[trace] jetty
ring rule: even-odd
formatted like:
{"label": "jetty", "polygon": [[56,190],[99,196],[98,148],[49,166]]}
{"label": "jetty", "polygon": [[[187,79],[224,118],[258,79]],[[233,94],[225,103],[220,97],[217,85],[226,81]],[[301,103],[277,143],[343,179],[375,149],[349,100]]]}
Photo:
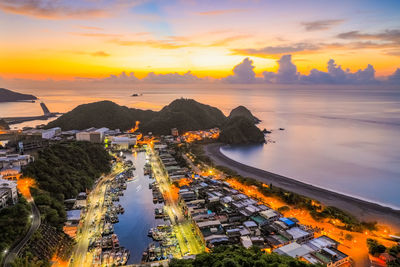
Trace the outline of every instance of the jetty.
{"label": "jetty", "polygon": [[5,121],[10,125],[15,124],[16,124],[28,121],[39,120],[46,120],[52,117],[57,117],[55,116],[60,115],[63,113],[54,112],[50,112],[50,111],[47,107],[44,102],[41,102],[40,105],[43,111],[43,115],[36,116],[32,116],[14,117],[7,117],[1,118]]}

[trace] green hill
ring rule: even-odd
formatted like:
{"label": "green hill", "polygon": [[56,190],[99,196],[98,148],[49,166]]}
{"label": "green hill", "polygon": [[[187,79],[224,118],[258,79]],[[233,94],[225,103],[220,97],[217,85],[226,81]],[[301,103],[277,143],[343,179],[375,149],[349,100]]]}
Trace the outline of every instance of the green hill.
{"label": "green hill", "polygon": [[258,117],[253,116],[253,114],[245,107],[243,106],[239,106],[237,107],[231,111],[229,116],[227,117],[230,118],[236,117],[240,116],[245,117],[252,121],[256,124],[262,121],[257,118]]}
{"label": "green hill", "polygon": [[163,135],[170,134],[171,128],[177,128],[180,133],[192,130],[208,129],[216,127],[221,128],[221,136],[220,141],[227,143],[234,144],[260,143],[264,142],[264,135],[255,125],[259,120],[253,116],[247,108],[240,106],[232,111],[228,118],[217,108],[200,103],[192,99],[185,99],[181,98],[173,101],[158,112],[147,110],[134,109],[119,105],[110,101],[104,101],[81,105],[48,124],[46,128],[56,127],[60,127],[64,130],[68,130],[75,129],[80,130],[92,127],[98,128],[103,127],[125,130],[132,128],[136,120],[141,121],[139,131],[146,133],[151,132],[156,135]]}
{"label": "green hill", "polygon": [[235,116],[228,119],[228,121],[221,127],[221,131],[219,139],[221,142],[229,144],[241,144],[260,143],[264,143],[265,141],[264,135],[260,129],[254,124],[253,120],[243,116]]}
{"label": "green hill", "polygon": [[154,111],[129,108],[125,106],[121,106],[111,101],[102,101],[80,105],[69,112],[68,112],[57,119],[51,122],[47,126],[47,128],[60,127],[64,130],[70,130],[75,129],[80,130],[92,127],[100,128],[101,127],[106,127],[112,129],[117,129],[126,130],[132,128],[137,120],[142,121],[150,120],[157,114]]}
{"label": "green hill", "polygon": [[37,98],[36,96],[28,94],[23,94],[15,92],[12,91],[4,88],[0,88],[0,102],[11,102],[29,100],[36,100]]}
{"label": "green hill", "polygon": [[169,134],[171,128],[177,128],[181,132],[192,130],[207,129],[221,126],[226,120],[225,115],[217,108],[203,104],[191,99],[184,99],[183,98],[175,100],[158,112],[156,116],[151,120],[144,124],[140,127],[141,131],[146,132],[150,131],[156,134]]}

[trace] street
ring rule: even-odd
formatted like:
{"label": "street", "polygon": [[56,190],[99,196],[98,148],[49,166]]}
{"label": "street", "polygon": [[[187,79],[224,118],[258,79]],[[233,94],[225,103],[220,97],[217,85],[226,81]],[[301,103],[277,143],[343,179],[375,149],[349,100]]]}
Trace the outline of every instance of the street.
{"label": "street", "polygon": [[[117,164],[109,175],[101,177],[92,192],[88,195],[87,203],[89,207],[82,221],[82,226],[78,230],[76,238],[77,243],[73,252],[70,262],[70,267],[92,266],[92,254],[88,252],[89,240],[93,236],[98,232],[100,224],[99,224],[103,210],[103,206],[104,200],[107,181],[114,179],[116,175],[122,171],[122,168],[120,164]],[[94,231],[91,230],[93,224],[95,228]]]}
{"label": "street", "polygon": [[181,250],[181,256],[192,255],[198,254],[204,252],[205,248],[200,239],[193,230],[195,226],[192,222],[185,218],[181,207],[179,206],[178,199],[172,192],[172,185],[168,179],[168,175],[164,171],[162,167],[161,163],[157,158],[153,150],[149,149],[148,148],[147,153],[151,155],[151,163],[154,176],[159,185],[160,190],[164,196],[165,204],[167,211],[177,237]]}
{"label": "street", "polygon": [[31,204],[32,217],[31,218],[31,225],[28,231],[22,240],[15,246],[9,251],[4,260],[4,262],[3,266],[7,266],[5,267],[11,266],[11,264],[15,259],[20,251],[29,240],[39,227],[41,223],[40,214],[40,213],[32,197],[31,197],[27,199]]}

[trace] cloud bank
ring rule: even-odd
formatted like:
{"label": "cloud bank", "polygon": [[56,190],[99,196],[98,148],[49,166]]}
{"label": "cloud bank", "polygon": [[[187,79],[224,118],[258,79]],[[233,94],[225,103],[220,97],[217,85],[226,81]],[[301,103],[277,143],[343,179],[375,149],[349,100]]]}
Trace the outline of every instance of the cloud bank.
{"label": "cloud bank", "polygon": [[128,75],[123,72],[119,75],[112,75],[103,79],[97,79],[94,81],[107,82],[121,82],[144,83],[182,84],[212,82],[217,82],[233,84],[260,84],[264,83],[273,84],[316,84],[351,85],[367,85],[383,83],[394,84],[400,84],[400,67],[391,75],[382,80],[375,79],[375,69],[370,63],[363,69],[352,72],[348,69],[344,69],[331,58],[327,63],[327,71],[312,69],[309,74],[302,74],[298,72],[297,67],[292,61],[292,56],[289,54],[282,56],[278,61],[278,72],[263,71],[262,77],[257,77],[255,70],[254,62],[250,58],[246,57],[232,69],[233,74],[221,79],[217,80],[209,78],[201,78],[193,74],[189,71],[183,74],[176,73],[158,74],[151,72],[141,79],[135,77],[134,72]]}
{"label": "cloud bank", "polygon": [[[260,76],[256,74],[253,60],[247,57],[243,59],[240,63],[233,67],[232,74],[220,79],[215,79],[208,77],[198,77],[190,71],[182,74],[176,72],[174,73],[157,74],[153,72],[148,73],[145,77],[141,78],[136,77],[134,72],[123,72],[117,75],[110,75],[104,78],[94,78],[78,77],[73,81],[53,81],[55,80],[40,81],[20,79],[5,79],[0,77],[0,86],[13,82],[37,83],[46,82],[50,84],[79,82],[95,84],[135,84],[139,83],[144,84],[186,84],[209,83],[244,84],[310,84],[333,85],[372,85],[383,84],[400,85],[400,67],[394,73],[386,77],[380,77],[378,80],[375,76],[375,69],[370,63],[363,69],[352,72],[348,69],[344,69],[332,59],[327,62],[326,71],[320,70],[314,68],[307,74],[302,74],[298,72],[297,67],[292,60],[292,55],[288,54],[282,56],[277,62],[279,69],[275,72],[264,71]],[[96,56],[106,56],[100,54]]]}

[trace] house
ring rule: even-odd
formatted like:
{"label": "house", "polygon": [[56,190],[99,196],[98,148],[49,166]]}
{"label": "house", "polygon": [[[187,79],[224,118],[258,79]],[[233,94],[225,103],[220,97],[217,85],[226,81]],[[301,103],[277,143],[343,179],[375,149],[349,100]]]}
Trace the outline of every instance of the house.
{"label": "house", "polygon": [[299,227],[294,227],[287,230],[286,231],[287,235],[288,233],[290,238],[291,236],[291,239],[299,243],[301,243],[300,244],[312,239],[314,234],[312,233],[314,232],[308,232],[303,230]]}
{"label": "house", "polygon": [[249,236],[241,236],[240,241],[243,247],[247,248],[247,249],[251,247],[252,245],[253,247],[253,244]]}
{"label": "house", "polygon": [[296,258],[299,258],[309,263],[314,264],[321,264],[325,266],[332,267],[340,266],[346,263],[350,262],[350,257],[337,249],[338,243],[334,240],[326,236],[321,236],[311,240],[303,244],[301,244],[294,242],[276,249],[273,251],[281,255],[285,255]]}
{"label": "house", "polygon": [[296,242],[294,242],[284,246],[283,246],[274,250],[274,252],[280,255],[286,255],[295,258],[302,257],[314,251],[310,248],[308,246],[302,245]]}
{"label": "house", "polygon": [[67,211],[67,222],[79,223],[78,222],[80,221],[81,217],[81,210],[77,209],[73,210],[71,210]]}
{"label": "house", "polygon": [[0,209],[1,209],[10,205],[14,205],[18,202],[18,198],[17,183],[14,181],[7,180],[3,179],[0,179]]}
{"label": "house", "polygon": [[2,154],[0,157],[0,169],[15,168],[20,168],[27,165],[31,162],[33,161],[33,157],[32,157],[29,155],[9,154]]}
{"label": "house", "polygon": [[263,217],[267,220],[268,223],[270,223],[279,219],[279,213],[274,210],[270,209],[269,210],[265,210],[260,212],[259,215]]}
{"label": "house", "polygon": [[45,130],[41,133],[42,137],[42,139],[51,139],[57,135],[61,134],[61,129],[60,127],[56,127],[54,128],[53,128]]}
{"label": "house", "polygon": [[122,136],[116,136],[111,138],[111,146],[116,149],[125,150],[129,149],[129,147],[136,145],[137,140],[136,137]]}

